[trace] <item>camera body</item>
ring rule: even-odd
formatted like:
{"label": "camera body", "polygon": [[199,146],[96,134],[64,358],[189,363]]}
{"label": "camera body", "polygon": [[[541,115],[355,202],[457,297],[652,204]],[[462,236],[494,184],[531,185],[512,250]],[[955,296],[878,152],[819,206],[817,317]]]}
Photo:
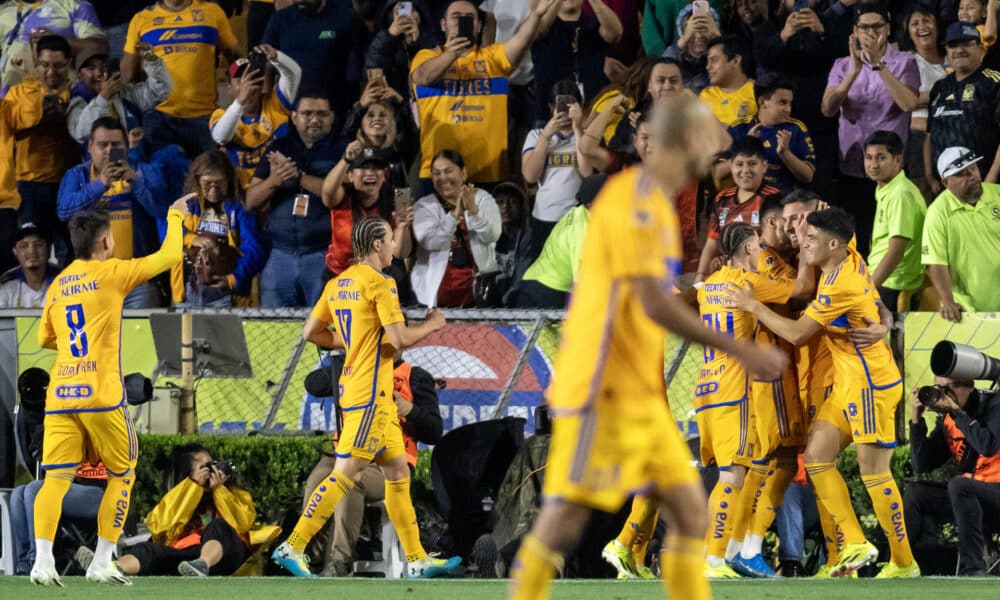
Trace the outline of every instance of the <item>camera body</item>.
{"label": "camera body", "polygon": [[921,386],[917,392],[917,398],[922,405],[926,407],[931,407],[945,396],[945,391],[936,386]]}
{"label": "camera body", "polygon": [[226,459],[217,459],[209,464],[211,470],[217,471],[221,474],[225,475],[227,478],[231,478],[237,473],[237,469],[233,461]]}

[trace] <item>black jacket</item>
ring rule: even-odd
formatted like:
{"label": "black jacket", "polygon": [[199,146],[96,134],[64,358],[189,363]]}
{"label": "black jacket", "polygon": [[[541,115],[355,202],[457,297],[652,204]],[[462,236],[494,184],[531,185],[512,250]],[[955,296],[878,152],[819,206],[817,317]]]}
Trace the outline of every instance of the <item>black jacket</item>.
{"label": "black jacket", "polygon": [[[1000,394],[978,390],[974,390],[964,411],[958,411],[951,416],[955,424],[965,437],[961,456],[954,456],[959,463],[962,472],[975,474],[979,457],[991,457],[1000,452]],[[940,415],[934,429],[928,437],[926,421],[922,419],[910,425],[910,457],[915,472],[930,471],[944,464],[953,455],[945,432],[944,415]]]}
{"label": "black jacket", "polygon": [[410,387],[413,394],[413,407],[402,426],[404,433],[419,442],[429,445],[435,444],[441,439],[443,431],[443,423],[439,407],[436,389],[436,384],[432,376],[426,370],[413,365],[410,377]]}
{"label": "black jacket", "polygon": [[389,85],[405,98],[410,98],[409,72],[411,59],[418,51],[424,49],[434,49],[437,45],[437,39],[433,33],[439,21],[435,21],[421,2],[413,2],[413,10],[419,12],[420,22],[420,34],[415,44],[407,45],[403,40],[403,36],[397,37],[391,36],[388,31],[394,16],[394,7],[399,2],[391,1],[385,5],[380,20],[382,27],[374,36],[368,48],[365,58],[365,69],[381,68]]}

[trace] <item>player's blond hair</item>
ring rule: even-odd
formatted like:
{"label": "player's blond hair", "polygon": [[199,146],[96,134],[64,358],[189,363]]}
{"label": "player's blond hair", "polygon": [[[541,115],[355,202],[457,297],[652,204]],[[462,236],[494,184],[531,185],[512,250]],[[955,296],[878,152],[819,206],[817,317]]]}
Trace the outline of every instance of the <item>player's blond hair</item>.
{"label": "player's blond hair", "polygon": [[654,109],[651,121],[651,137],[661,146],[665,148],[684,148],[686,141],[686,137],[689,131],[707,116],[711,116],[709,106],[690,94],[677,94],[663,99]]}

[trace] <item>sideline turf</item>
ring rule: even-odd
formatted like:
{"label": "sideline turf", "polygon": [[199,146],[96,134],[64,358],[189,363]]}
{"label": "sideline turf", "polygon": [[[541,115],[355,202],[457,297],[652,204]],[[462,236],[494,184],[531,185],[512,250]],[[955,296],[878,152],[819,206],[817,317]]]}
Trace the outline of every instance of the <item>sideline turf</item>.
{"label": "sideline turf", "polygon": [[[504,600],[507,582],[494,580],[386,581],[377,579],[335,579],[301,580],[286,577],[197,579],[137,577],[132,588],[118,588],[88,583],[81,577],[64,578],[65,588],[42,588],[31,585],[26,577],[0,577],[0,598],[7,600],[49,599],[160,598],[182,598],[188,600],[258,599],[285,600],[312,598],[331,600],[342,598],[354,600],[442,600]],[[922,578],[914,580],[813,580],[805,579],[717,582],[713,585],[713,599],[718,600],[773,600],[787,598],[798,600],[830,599],[871,600],[907,600],[937,596],[944,598],[1000,598],[1000,578]],[[664,597],[660,583],[605,580],[575,580],[555,582],[553,600],[656,600]]]}

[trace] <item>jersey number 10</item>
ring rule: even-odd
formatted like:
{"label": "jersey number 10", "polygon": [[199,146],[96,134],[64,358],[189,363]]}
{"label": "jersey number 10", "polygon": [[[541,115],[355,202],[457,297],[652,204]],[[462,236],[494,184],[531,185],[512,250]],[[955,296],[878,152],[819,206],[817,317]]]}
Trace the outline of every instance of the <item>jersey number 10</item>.
{"label": "jersey number 10", "polygon": [[67,325],[69,329],[69,339],[70,349],[72,356],[79,358],[85,357],[88,353],[89,349],[87,335],[84,329],[86,321],[83,309],[82,304],[75,304],[66,306],[66,315]]}
{"label": "jersey number 10", "polygon": [[[731,336],[733,335],[734,325],[734,317],[733,313],[728,311],[724,313],[717,313],[702,315],[702,319],[708,328],[721,333],[726,333]],[[716,355],[716,350],[708,346],[703,347],[704,362],[707,363],[715,359]],[[724,322],[722,317],[724,314]]]}

